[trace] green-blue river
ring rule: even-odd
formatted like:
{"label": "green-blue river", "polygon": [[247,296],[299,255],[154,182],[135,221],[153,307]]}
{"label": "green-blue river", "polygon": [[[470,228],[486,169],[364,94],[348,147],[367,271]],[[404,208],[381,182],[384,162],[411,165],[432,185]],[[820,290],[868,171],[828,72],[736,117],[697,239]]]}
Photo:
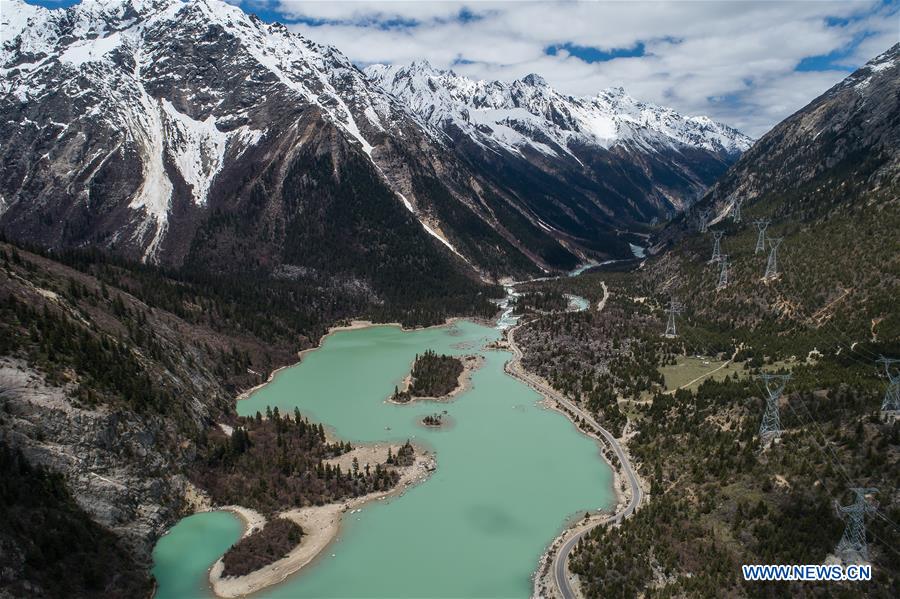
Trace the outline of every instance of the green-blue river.
{"label": "green-blue river", "polygon": [[[452,326],[408,331],[389,326],[338,332],[326,338],[320,349],[307,353],[301,363],[280,372],[273,381],[237,405],[239,414],[248,415],[275,405],[284,413],[296,407],[312,419],[329,425],[339,437],[359,442],[404,441],[409,438],[434,450],[439,467],[427,481],[390,500],[367,505],[360,513],[346,514],[340,536],[311,567],[260,593],[258,597],[369,597],[373,598],[426,597],[529,597],[532,575],[542,552],[570,517],[590,509],[608,508],[612,501],[611,476],[595,442],[580,434],[564,416],[539,406],[539,394],[504,373],[503,366],[510,353],[480,349],[499,335],[498,330],[461,320]],[[241,534],[240,521],[228,513],[205,513],[185,518],[158,542],[154,555],[159,598],[208,597],[207,569]],[[385,399],[408,372],[415,355],[430,348],[442,353],[485,355],[485,363],[473,376],[472,388],[449,403],[417,403],[402,406],[385,403]],[[418,423],[424,415],[446,409],[454,424],[445,430],[425,429]]]}

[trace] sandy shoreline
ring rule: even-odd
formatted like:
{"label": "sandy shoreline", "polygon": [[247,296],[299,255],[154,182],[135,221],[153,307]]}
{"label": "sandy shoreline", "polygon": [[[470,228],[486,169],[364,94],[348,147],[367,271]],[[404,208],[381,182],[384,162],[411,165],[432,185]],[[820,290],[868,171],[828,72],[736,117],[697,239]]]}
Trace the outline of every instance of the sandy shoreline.
{"label": "sandy shoreline", "polygon": [[[458,356],[463,361],[463,370],[460,374],[457,381],[457,385],[454,390],[447,394],[439,397],[427,396],[413,396],[409,401],[403,402],[397,401],[389,397],[385,402],[397,405],[411,405],[417,402],[449,402],[471,388],[472,384],[472,375],[484,364],[484,356],[478,354],[474,355]],[[406,392],[411,384],[411,375],[407,375],[403,380],[399,390],[402,392]]]}
{"label": "sandy shoreline", "polygon": [[[229,599],[250,594],[277,583],[281,582],[315,560],[338,536],[343,515],[362,508],[365,504],[403,494],[406,489],[427,479],[436,466],[433,454],[417,446],[416,460],[410,467],[397,468],[401,475],[398,485],[387,491],[380,491],[330,504],[285,510],[278,515],[292,520],[303,528],[304,534],[300,543],[284,557],[260,569],[243,576],[235,577],[222,577],[224,566],[222,558],[216,561],[209,573],[209,580],[213,591],[217,596]],[[349,469],[355,456],[361,467],[382,463],[387,456],[388,446],[395,454],[401,445],[384,443],[356,447],[350,452],[328,462],[334,465],[340,464],[342,469]],[[265,518],[253,510],[238,506],[226,506],[218,509],[231,511],[239,515],[245,522],[244,538],[265,524]]]}

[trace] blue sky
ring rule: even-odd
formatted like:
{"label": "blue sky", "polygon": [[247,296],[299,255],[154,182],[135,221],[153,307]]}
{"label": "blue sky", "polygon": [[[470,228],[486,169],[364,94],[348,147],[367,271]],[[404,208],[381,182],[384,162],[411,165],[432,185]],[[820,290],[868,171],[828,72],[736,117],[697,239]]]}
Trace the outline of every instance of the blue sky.
{"label": "blue sky", "polygon": [[[335,45],[360,66],[377,62],[406,63],[419,59],[477,78],[514,79],[535,71],[565,94],[592,95],[605,88],[622,86],[635,98],[667,105],[689,114],[708,114],[756,137],[827,89],[857,67],[900,40],[900,0],[863,0],[776,2],[688,1],[652,2],[491,2],[367,1],[228,0],[267,21],[278,20],[315,41]],[[30,0],[48,7],[71,5],[75,0]]]}

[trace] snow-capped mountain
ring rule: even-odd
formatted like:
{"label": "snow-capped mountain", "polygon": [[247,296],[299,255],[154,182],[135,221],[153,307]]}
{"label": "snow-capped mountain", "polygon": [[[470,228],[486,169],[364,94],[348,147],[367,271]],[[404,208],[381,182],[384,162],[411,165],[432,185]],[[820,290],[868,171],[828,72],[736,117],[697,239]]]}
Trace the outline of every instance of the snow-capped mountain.
{"label": "snow-capped mountain", "polygon": [[[266,24],[223,2],[167,0],[87,0],[66,11],[49,10],[15,1],[4,3],[2,30],[2,80],[0,91],[8,102],[18,100],[25,135],[47,143],[48,133],[54,141],[44,154],[19,157],[25,161],[55,160],[63,147],[67,148],[65,159],[75,173],[74,180],[92,181],[109,160],[124,159],[132,151],[139,157],[142,172],[136,190],[129,194],[129,207],[144,215],[133,236],[148,257],[154,255],[167,229],[180,184],[188,186],[191,205],[205,206],[213,183],[226,164],[235,163],[267,134],[275,118],[265,110],[273,93],[284,100],[313,106],[367,153],[373,148],[363,137],[345,97],[366,105],[363,114],[369,129],[380,128],[377,112],[383,95],[367,96],[368,87],[344,55],[289,33],[284,27]],[[75,202],[107,201],[92,197],[90,184],[73,190]],[[29,201],[25,190],[4,199],[7,208],[21,201]],[[201,63],[193,59],[200,49],[209,58]],[[42,119],[29,119],[31,112],[50,114]],[[23,169],[23,183],[27,183],[31,163]],[[95,135],[85,138],[88,127]]]}
{"label": "snow-capped mountain", "polygon": [[602,91],[594,97],[576,97],[562,94],[550,87],[541,76],[533,74],[512,82],[473,80],[450,71],[435,69],[426,60],[406,66],[376,64],[365,68],[366,74],[383,88],[399,98],[428,124],[439,130],[458,129],[480,144],[501,147],[518,153],[524,145],[551,156],[563,154],[575,155],[578,146],[596,146],[606,149],[619,145],[649,152],[662,147],[674,149],[689,147],[727,155],[737,155],[749,148],[753,140],[734,129],[704,117],[685,117],[668,108],[640,102],[627,95],[621,87]]}
{"label": "snow-capped mountain", "polygon": [[611,228],[639,227],[655,218],[672,216],[689,205],[752,144],[752,140],[736,130],[706,117],[686,117],[671,109],[635,100],[619,88],[605,90],[592,97],[575,97],[555,91],[542,77],[532,74],[512,82],[473,80],[450,71],[436,69],[424,61],[407,66],[371,65],[364,72],[377,85],[402,101],[437,141],[453,149],[466,164],[483,166],[498,184],[514,193],[529,209],[540,216],[540,223],[583,239],[599,231],[602,237]]}
{"label": "snow-capped mountain", "polygon": [[221,0],[85,0],[71,8],[50,10],[15,0],[2,0],[0,76],[0,231],[49,248],[101,246],[134,258],[205,270],[280,269],[283,265],[364,280],[452,272],[498,276],[568,268],[585,258],[628,254],[628,237],[620,232],[682,208],[732,162],[749,141],[725,127],[636,102],[612,91],[591,99],[566,98],[533,76],[508,85],[469,82],[450,74],[414,78],[404,91],[400,69],[390,67],[361,72],[337,49],[317,44],[276,24],[268,24]]}

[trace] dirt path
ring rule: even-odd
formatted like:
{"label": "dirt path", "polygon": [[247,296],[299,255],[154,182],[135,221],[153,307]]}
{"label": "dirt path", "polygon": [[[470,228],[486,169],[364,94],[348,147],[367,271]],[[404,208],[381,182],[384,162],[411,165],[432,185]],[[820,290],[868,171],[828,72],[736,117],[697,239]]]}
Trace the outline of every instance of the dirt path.
{"label": "dirt path", "polygon": [[682,390],[688,388],[695,383],[704,379],[733,363],[741,348],[742,347],[737,347],[730,358],[720,366],[710,371],[703,374],[673,390],[667,391],[664,393],[672,395],[678,390]]}

